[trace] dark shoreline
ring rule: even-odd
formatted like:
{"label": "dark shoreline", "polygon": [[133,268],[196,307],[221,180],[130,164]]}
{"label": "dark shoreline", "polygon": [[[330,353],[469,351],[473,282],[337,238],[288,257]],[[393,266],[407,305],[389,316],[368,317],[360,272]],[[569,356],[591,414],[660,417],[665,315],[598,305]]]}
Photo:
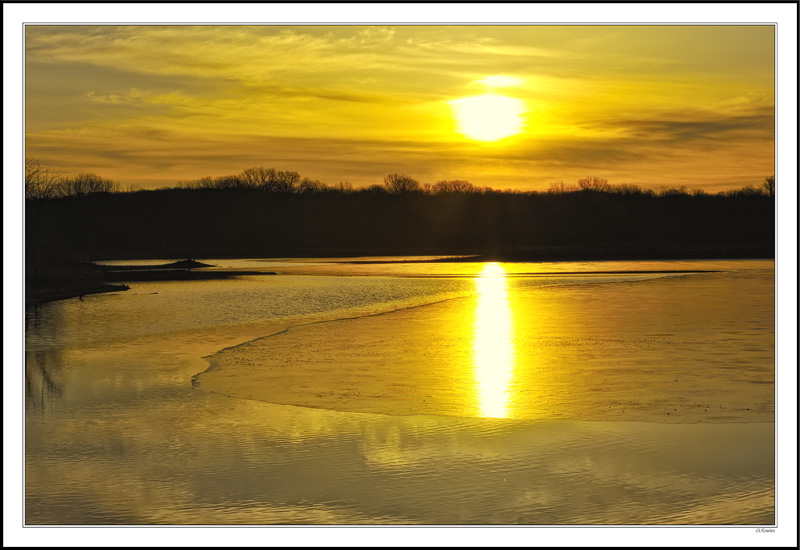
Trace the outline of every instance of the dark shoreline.
{"label": "dark shoreline", "polygon": [[129,289],[128,285],[118,284],[105,284],[63,285],[44,283],[27,283],[25,286],[25,307],[40,305],[49,302],[74,298],[81,298],[86,295],[124,291]]}
{"label": "dark shoreline", "polygon": [[102,266],[94,264],[77,264],[50,268],[48,277],[27,281],[25,287],[25,307],[34,306],[53,301],[75,298],[81,298],[86,295],[125,291],[130,289],[127,283],[154,281],[218,280],[247,275],[275,275],[275,272],[255,271],[214,270],[207,271],[197,270],[216,266],[196,262],[192,265],[187,264],[190,260],[155,266]]}
{"label": "dark shoreline", "polygon": [[[94,249],[91,258],[98,261],[172,260],[187,257],[187,252],[212,262],[216,259],[301,259],[320,258],[356,262],[369,262],[376,258],[389,262],[392,257],[404,262],[435,261],[439,262],[490,261],[521,262],[686,260],[751,259],[775,259],[775,240],[763,241],[754,240],[729,243],[703,241],[699,240],[692,243],[607,243],[546,246],[426,246],[422,245],[404,246],[311,246],[299,248],[286,246],[232,247],[195,246],[191,252],[184,248],[146,249],[131,251]],[[72,251],[72,257],[76,257],[77,251]],[[147,266],[152,269],[157,266]]]}

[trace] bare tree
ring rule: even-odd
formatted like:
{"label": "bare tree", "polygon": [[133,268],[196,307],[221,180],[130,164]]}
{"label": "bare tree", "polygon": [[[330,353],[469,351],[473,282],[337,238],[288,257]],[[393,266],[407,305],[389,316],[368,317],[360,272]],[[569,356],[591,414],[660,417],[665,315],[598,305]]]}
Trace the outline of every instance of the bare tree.
{"label": "bare tree", "polygon": [[367,187],[360,191],[360,192],[364,193],[368,193],[374,195],[383,195],[389,192],[386,186],[374,184]]}
{"label": "bare tree", "polygon": [[329,189],[326,184],[318,180],[312,180],[306,177],[301,180],[296,189],[297,193],[318,193],[326,191]]}
{"label": "bare tree", "polygon": [[764,189],[765,194],[771,198],[774,198],[775,188],[775,175],[765,178],[765,180],[762,184],[762,188]]}
{"label": "bare tree", "polygon": [[281,193],[289,193],[294,192],[297,185],[301,180],[300,174],[293,171],[278,171],[276,174],[276,178],[272,190]]}
{"label": "bare tree", "polygon": [[591,176],[586,178],[580,179],[577,182],[578,188],[583,191],[602,192],[609,192],[610,187],[606,179]]}
{"label": "bare tree", "polygon": [[685,184],[678,187],[668,187],[664,185],[660,185],[655,195],[662,197],[670,197],[689,196],[690,193],[688,188]]}
{"label": "bare tree", "polygon": [[26,199],[46,199],[55,197],[61,195],[61,185],[64,176],[62,170],[54,170],[42,165],[41,161],[37,159],[26,159],[25,164],[25,195]]}
{"label": "bare tree", "polygon": [[576,187],[572,185],[566,184],[562,181],[557,182],[552,182],[549,187],[548,192],[550,194],[554,194],[556,195],[569,193],[575,191]]}
{"label": "bare tree", "polygon": [[435,183],[432,187],[432,193],[467,193],[476,192],[477,188],[473,184],[468,181],[462,180],[443,180]]}
{"label": "bare tree", "polygon": [[639,185],[627,183],[623,183],[615,186],[609,186],[611,191],[617,194],[622,195],[641,195],[646,193],[644,191]]}
{"label": "bare tree", "polygon": [[42,223],[43,217],[44,199],[50,199],[61,195],[63,174],[60,170],[53,170],[43,165],[39,159],[25,159],[25,180],[26,248],[25,261],[26,276],[37,280],[41,274],[42,262],[42,247],[44,240],[45,230]]}
{"label": "bare tree", "polygon": [[243,188],[252,189],[263,189],[267,188],[270,182],[275,179],[275,171],[272,169],[266,169],[262,167],[255,168],[249,168],[243,171],[239,176]]}
{"label": "bare tree", "polygon": [[764,190],[751,184],[737,189],[733,189],[721,192],[719,194],[726,197],[737,198],[752,198],[765,196]]}
{"label": "bare tree", "polygon": [[347,181],[340,181],[336,188],[339,192],[347,194],[352,194],[354,190],[352,182]]}
{"label": "bare tree", "polygon": [[214,189],[214,179],[208,176],[196,180],[180,181],[178,183],[178,188],[187,189]]}
{"label": "bare tree", "polygon": [[420,185],[418,181],[406,175],[394,173],[387,175],[384,179],[384,186],[386,190],[393,194],[398,194],[420,190]]}
{"label": "bare tree", "polygon": [[242,181],[238,175],[230,175],[226,176],[221,176],[214,178],[213,188],[217,189],[228,190],[239,189],[243,188]]}
{"label": "bare tree", "polygon": [[61,185],[61,195],[68,197],[84,196],[94,193],[105,193],[117,191],[119,188],[119,183],[92,173],[82,173],[75,176],[63,178]]}
{"label": "bare tree", "polygon": [[259,167],[246,169],[238,177],[238,188],[251,189],[257,189],[269,192],[289,193],[299,191],[298,187],[301,182],[301,177],[299,173],[292,171],[280,171],[270,168]]}

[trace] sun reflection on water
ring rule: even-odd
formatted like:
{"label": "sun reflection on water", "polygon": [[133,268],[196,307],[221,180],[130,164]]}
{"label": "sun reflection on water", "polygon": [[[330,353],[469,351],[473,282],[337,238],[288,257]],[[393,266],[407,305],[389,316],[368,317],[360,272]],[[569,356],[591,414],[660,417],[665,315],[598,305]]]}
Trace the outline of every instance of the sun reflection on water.
{"label": "sun reflection on water", "polygon": [[474,371],[477,384],[477,396],[481,416],[488,417],[505,418],[509,417],[509,393],[515,359],[514,342],[514,329],[508,294],[508,284],[504,267],[498,263],[487,263],[475,281],[478,296],[473,345]]}

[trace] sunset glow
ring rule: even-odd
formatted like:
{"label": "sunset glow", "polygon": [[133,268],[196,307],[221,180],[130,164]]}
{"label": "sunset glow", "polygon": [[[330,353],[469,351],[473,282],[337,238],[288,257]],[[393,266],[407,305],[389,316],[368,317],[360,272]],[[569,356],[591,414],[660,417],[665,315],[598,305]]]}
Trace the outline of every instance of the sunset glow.
{"label": "sunset glow", "polygon": [[676,546],[697,546],[697,528],[712,530],[715,544],[793,546],[791,491],[777,485],[795,461],[784,415],[795,411],[796,340],[797,128],[797,3],[172,3],[4,3],[6,261],[8,397],[11,451],[8,518],[11,545],[115,546],[121,531],[73,527],[121,527],[144,546],[164,545],[162,526],[185,527],[169,540],[179,544],[230,542],[218,527],[260,527],[276,544],[334,542],[353,547],[408,541],[432,545],[430,527],[454,527],[436,539],[454,545],[523,540],[564,546],[662,540]]}
{"label": "sunset glow", "polygon": [[406,173],[424,183],[457,178],[493,188],[546,189],[554,180],[571,183],[590,174],[647,188],[684,185],[712,192],[759,183],[774,172],[774,27],[769,25],[710,26],[428,25],[231,25],[70,25],[32,25],[25,27],[25,155],[70,173],[93,172],[141,188],[175,185],[178,181],[237,173],[255,165],[291,171],[334,185],[343,180],[357,187],[379,184],[387,173]]}

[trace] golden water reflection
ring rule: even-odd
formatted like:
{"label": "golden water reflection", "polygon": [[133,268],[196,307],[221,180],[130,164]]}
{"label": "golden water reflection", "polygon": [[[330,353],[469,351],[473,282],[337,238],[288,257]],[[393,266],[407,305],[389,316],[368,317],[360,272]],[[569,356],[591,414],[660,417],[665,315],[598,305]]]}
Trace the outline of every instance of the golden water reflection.
{"label": "golden water reflection", "polygon": [[478,299],[474,327],[473,352],[474,372],[480,416],[486,417],[509,418],[509,406],[510,388],[515,362],[514,337],[514,324],[508,296],[508,283],[505,269],[502,265],[493,262],[487,264],[475,280]]}

